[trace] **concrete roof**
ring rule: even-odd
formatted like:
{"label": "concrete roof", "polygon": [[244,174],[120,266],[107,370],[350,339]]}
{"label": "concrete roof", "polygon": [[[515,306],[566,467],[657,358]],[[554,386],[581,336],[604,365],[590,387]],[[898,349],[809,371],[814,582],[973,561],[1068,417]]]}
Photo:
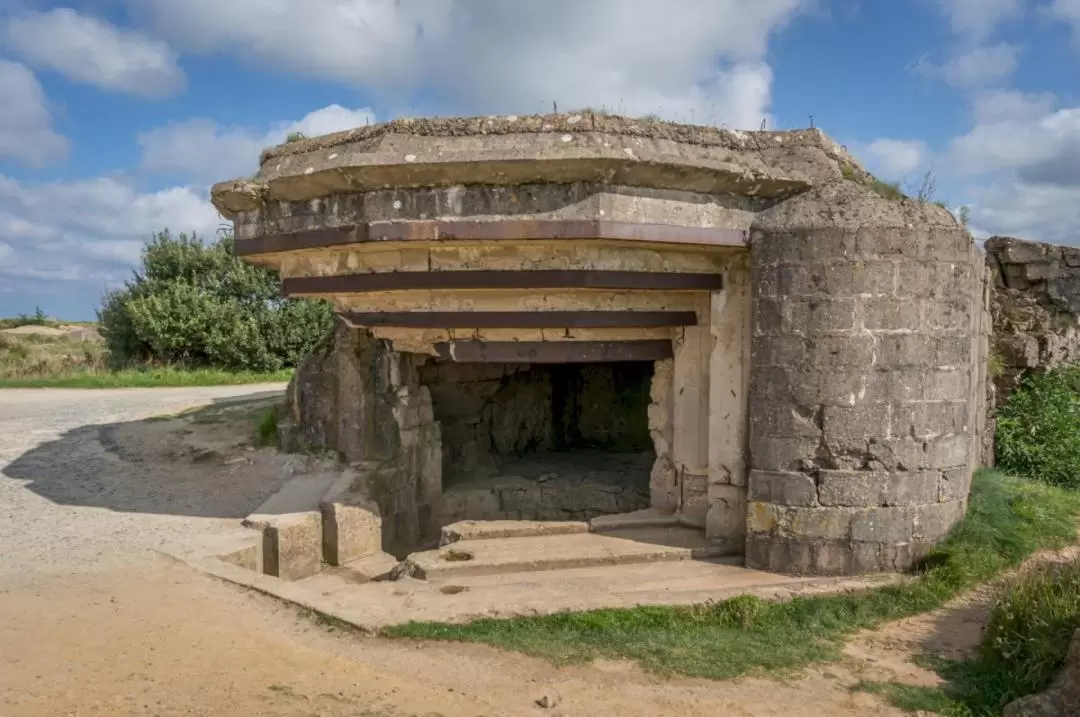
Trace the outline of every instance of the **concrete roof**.
{"label": "concrete roof", "polygon": [[557,115],[456,118],[402,119],[280,145],[263,152],[260,171],[253,179],[219,183],[212,188],[213,204],[228,218],[270,201],[303,201],[335,194],[387,188],[479,184],[502,185],[587,182],[781,199],[840,178],[843,173],[865,174],[846,151],[817,129],[776,132],[749,132],[585,112]]}

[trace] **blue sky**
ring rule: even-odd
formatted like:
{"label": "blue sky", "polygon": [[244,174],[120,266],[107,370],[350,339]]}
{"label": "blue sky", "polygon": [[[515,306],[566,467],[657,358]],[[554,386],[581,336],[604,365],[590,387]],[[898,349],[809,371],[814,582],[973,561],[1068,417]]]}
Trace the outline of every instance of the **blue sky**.
{"label": "blue sky", "polygon": [[938,199],[969,208],[976,235],[1003,234],[1080,245],[1080,0],[493,0],[89,0],[69,4],[32,0],[0,1],[0,316],[41,309],[67,319],[90,319],[104,289],[128,277],[144,240],[159,228],[212,234],[223,222],[206,200],[210,183],[255,172],[259,151],[297,128],[310,136],[403,115],[527,113],[589,106],[738,128],[798,128],[812,120],[882,177],[913,188],[932,169]]}

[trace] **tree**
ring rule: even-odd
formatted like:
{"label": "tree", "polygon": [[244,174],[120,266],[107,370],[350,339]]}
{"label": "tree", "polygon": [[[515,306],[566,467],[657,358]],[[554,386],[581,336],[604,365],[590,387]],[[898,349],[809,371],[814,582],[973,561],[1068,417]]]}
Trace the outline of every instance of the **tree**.
{"label": "tree", "polygon": [[280,298],[277,273],[244,262],[234,255],[232,235],[222,234],[215,242],[205,243],[194,235],[171,235],[167,229],[155,235],[143,250],[140,266],[123,288],[106,293],[97,316],[113,362],[119,365],[147,362],[216,367],[231,370],[274,371],[295,365],[332,326],[332,309],[326,302]]}

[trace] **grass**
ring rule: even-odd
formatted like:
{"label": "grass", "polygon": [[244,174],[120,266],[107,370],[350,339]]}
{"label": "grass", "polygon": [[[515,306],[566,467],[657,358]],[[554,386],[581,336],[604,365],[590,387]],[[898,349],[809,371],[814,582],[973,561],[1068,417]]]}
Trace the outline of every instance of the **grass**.
{"label": "grass", "polygon": [[210,386],[289,381],[292,369],[269,373],[251,372],[232,372],[214,369],[188,368],[173,366],[139,366],[115,371],[109,367],[107,350],[101,341],[78,341],[67,337],[31,334],[0,334],[0,388],[97,388]]}
{"label": "grass", "polygon": [[937,687],[910,685],[893,682],[884,682],[864,681],[854,686],[852,691],[860,691],[875,694],[891,705],[905,711],[915,713],[922,711],[940,715],[964,715],[964,707],[948,696],[945,691]]}
{"label": "grass", "polygon": [[276,412],[274,408],[268,408],[262,410],[258,415],[255,421],[254,436],[254,444],[258,447],[263,447],[277,444],[278,426],[277,428]]}
{"label": "grass", "polygon": [[746,596],[715,603],[686,607],[643,607],[504,619],[485,619],[458,625],[415,622],[387,629],[386,634],[393,637],[485,643],[562,663],[604,658],[631,659],[652,672],[718,679],[732,678],[753,671],[791,670],[816,662],[839,659],[845,638],[855,631],[939,607],[955,595],[993,577],[1038,550],[1064,547],[1075,540],[1080,495],[1050,486],[1010,478],[994,472],[983,471],[974,480],[968,513],[947,540],[928,558],[917,577],[897,585],[830,596],[798,597],[786,602],[767,602]]}
{"label": "grass", "polygon": [[218,386],[287,381],[292,377],[292,369],[269,373],[247,372],[232,372],[213,369],[189,369],[169,367],[148,367],[100,372],[80,370],[36,377],[0,378],[0,388],[90,388]]}

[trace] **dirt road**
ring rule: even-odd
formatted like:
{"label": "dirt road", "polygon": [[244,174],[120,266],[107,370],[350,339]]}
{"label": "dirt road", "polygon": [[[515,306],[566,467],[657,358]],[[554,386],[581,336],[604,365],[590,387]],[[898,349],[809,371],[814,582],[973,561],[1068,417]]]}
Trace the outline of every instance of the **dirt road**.
{"label": "dirt road", "polygon": [[331,632],[287,607],[205,577],[163,555],[215,531],[229,530],[281,482],[275,476],[249,477],[239,484],[211,466],[131,460],[108,448],[111,424],[135,421],[195,404],[278,389],[263,386],[238,388],[75,391],[0,391],[0,715],[7,717],[77,715],[447,715],[580,715],[629,717],[675,715],[899,715],[867,695],[849,692],[836,667],[812,672],[784,684],[755,678],[729,683],[661,679],[622,663],[561,667],[480,647],[393,642]]}

